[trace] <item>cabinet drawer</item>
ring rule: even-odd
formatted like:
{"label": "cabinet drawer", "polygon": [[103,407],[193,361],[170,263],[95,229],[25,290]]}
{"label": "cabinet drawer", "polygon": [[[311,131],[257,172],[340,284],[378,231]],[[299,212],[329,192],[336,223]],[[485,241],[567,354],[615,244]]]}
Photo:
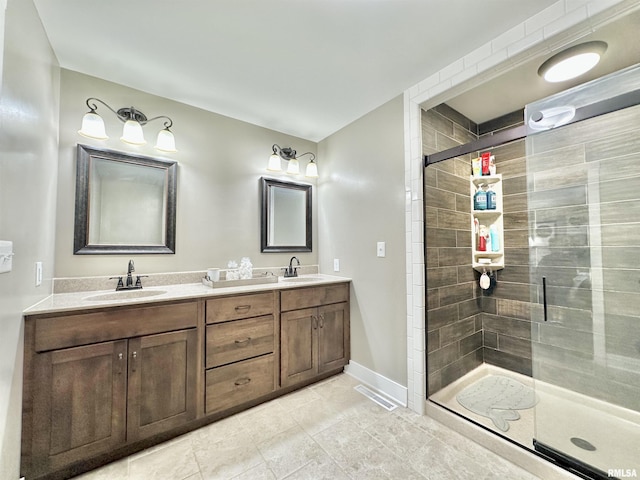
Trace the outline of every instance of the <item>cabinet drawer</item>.
{"label": "cabinet drawer", "polygon": [[207,323],[214,323],[271,314],[274,314],[274,292],[256,294],[242,295],[213,299],[206,301],[206,319]]}
{"label": "cabinet drawer", "polygon": [[274,350],[275,331],[273,314],[258,317],[208,325],[206,329],[206,368],[215,367],[273,352]]}
{"label": "cabinet drawer", "polygon": [[299,288],[292,290],[286,290],[281,292],[281,311],[287,311],[313,307],[321,305],[344,302],[348,300],[349,296],[349,283],[342,283],[318,287]]}
{"label": "cabinet drawer", "polygon": [[127,308],[118,307],[93,313],[74,314],[51,317],[37,318],[35,324],[35,350],[39,352],[106,341],[196,327],[198,319],[198,306],[196,301],[176,304]]}
{"label": "cabinet drawer", "polygon": [[275,391],[274,366],[274,354],[248,360],[225,366],[211,369],[206,371],[206,404],[205,408],[207,414],[232,407],[246,402]]}

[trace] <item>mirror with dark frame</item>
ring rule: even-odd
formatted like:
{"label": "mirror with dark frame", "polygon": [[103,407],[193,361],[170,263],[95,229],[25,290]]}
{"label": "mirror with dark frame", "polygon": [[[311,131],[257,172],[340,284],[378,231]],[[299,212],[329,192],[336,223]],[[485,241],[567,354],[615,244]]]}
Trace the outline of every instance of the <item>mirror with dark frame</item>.
{"label": "mirror with dark frame", "polygon": [[261,182],[262,211],[261,218],[261,252],[312,252],[312,185],[283,181],[262,177]]}
{"label": "mirror with dark frame", "polygon": [[177,162],[91,147],[84,145],[77,145],[77,153],[74,254],[81,255],[130,254],[175,254]]}

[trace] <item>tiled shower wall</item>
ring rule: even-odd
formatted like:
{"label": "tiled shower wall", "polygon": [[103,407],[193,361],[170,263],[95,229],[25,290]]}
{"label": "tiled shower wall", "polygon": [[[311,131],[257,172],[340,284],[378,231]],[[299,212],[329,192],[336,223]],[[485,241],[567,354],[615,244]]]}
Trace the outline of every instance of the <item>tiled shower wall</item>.
{"label": "tiled shower wall", "polygon": [[[481,296],[478,291],[475,273],[471,266],[471,238],[469,182],[470,156],[437,163],[425,169],[425,217],[426,309],[428,394],[433,393],[482,363],[482,333]],[[429,111],[422,111],[423,154],[432,154],[476,139],[477,126],[444,104]]]}
{"label": "tiled shower wall", "polygon": [[[498,284],[492,294],[483,296],[470,265],[470,238],[468,178],[470,157],[452,159],[425,168],[425,210],[427,314],[427,349],[428,395],[467,373],[482,361],[528,375],[535,369],[535,378],[640,411],[640,167],[640,107],[635,107],[529,138],[530,155],[527,163],[525,139],[491,149],[503,179],[505,269],[498,272]],[[457,129],[477,127],[443,105],[422,115],[425,154],[443,150],[463,141]],[[543,320],[541,276],[547,277],[548,322]],[[501,127],[482,125],[477,126],[480,135]]]}
{"label": "tiled shower wall", "polygon": [[[469,182],[471,154],[431,165],[425,169],[425,231],[426,257],[428,395],[433,393],[469,372],[483,361],[525,374],[531,375],[531,287],[529,283],[529,267],[525,141],[518,141],[490,150],[495,155],[497,171],[503,175],[503,184],[505,269],[498,272],[498,284],[490,296],[485,294],[478,286],[479,275],[471,267],[471,227]],[[444,104],[422,114],[423,154],[430,154],[471,141],[482,135],[522,123],[522,111],[478,126]]]}

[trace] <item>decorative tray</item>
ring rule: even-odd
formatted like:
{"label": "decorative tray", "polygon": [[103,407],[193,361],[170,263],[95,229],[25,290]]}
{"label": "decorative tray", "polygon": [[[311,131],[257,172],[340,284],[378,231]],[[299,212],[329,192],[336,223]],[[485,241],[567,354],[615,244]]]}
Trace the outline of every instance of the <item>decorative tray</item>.
{"label": "decorative tray", "polygon": [[204,277],[202,279],[202,283],[206,286],[213,288],[219,288],[241,286],[260,284],[278,283],[278,277],[274,275],[262,275],[258,276],[255,276],[249,279],[227,280],[211,281]]}

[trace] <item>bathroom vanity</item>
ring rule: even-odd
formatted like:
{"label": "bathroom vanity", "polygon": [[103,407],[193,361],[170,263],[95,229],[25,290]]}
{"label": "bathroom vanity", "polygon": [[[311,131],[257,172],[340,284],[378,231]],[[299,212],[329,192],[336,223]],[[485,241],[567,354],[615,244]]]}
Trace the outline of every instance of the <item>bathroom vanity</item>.
{"label": "bathroom vanity", "polygon": [[70,477],[342,371],[349,359],[349,279],[315,274],[309,279],[265,285],[212,289],[196,284],[163,287],[155,297],[153,289],[144,289],[149,295],[130,298],[116,295],[58,294],[25,312],[25,352],[23,402],[22,474],[28,479],[60,479]]}

